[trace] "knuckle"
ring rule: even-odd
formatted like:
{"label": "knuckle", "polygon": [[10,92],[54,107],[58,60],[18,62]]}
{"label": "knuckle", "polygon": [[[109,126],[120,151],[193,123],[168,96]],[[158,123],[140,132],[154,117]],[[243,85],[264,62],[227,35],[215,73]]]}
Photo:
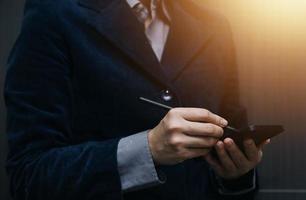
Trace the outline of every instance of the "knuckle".
{"label": "knuckle", "polygon": [[171,118],[174,117],[176,117],[178,114],[178,108],[174,108],[172,109],[168,112],[167,116]]}
{"label": "knuckle", "polygon": [[167,131],[171,133],[171,132],[175,132],[180,130],[181,128],[181,126],[177,119],[176,119],[172,117],[165,117],[162,121],[163,128]]}
{"label": "knuckle", "polygon": [[176,136],[172,136],[171,138],[170,136],[169,143],[172,147],[173,147],[177,149],[182,146],[183,146],[183,141],[179,138],[181,137]]}
{"label": "knuckle", "polygon": [[178,116],[175,110],[176,109],[171,109],[173,110],[169,111],[165,118],[161,121],[163,121],[163,125],[166,130],[171,132],[175,132],[181,130],[182,127],[180,122],[178,121],[180,121],[177,116]]}
{"label": "knuckle", "polygon": [[166,125],[166,129],[171,132],[176,132],[180,131],[181,127],[180,128],[180,123],[179,123],[175,120],[169,120],[169,121]]}

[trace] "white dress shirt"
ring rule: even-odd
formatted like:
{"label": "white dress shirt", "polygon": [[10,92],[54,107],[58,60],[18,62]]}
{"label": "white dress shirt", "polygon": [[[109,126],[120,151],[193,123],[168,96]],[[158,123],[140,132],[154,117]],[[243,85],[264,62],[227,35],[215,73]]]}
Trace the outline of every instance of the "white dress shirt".
{"label": "white dress shirt", "polygon": [[[163,20],[161,16],[157,14],[157,4],[158,0],[153,0],[151,1],[150,10],[152,18],[152,19],[148,26],[145,26],[145,33],[158,60],[161,61],[167,39],[169,33],[170,27],[168,23],[164,20]],[[141,3],[140,0],[127,0],[127,3],[131,6],[129,7],[134,8],[137,4]],[[164,5],[162,5],[162,9],[163,13],[168,20],[170,20],[170,18],[163,1],[160,2]]]}

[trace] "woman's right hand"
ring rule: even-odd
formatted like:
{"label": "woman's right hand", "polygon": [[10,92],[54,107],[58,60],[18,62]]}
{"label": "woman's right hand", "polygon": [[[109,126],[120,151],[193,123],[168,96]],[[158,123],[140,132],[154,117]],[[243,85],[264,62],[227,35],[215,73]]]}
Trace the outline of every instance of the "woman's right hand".
{"label": "woman's right hand", "polygon": [[175,108],[170,110],[167,114],[155,128],[150,131],[148,137],[150,149],[153,157],[154,162],[158,165],[172,165],[177,164],[185,160],[207,155],[223,135],[223,127],[227,126],[228,122],[221,117],[207,110],[199,108]]}

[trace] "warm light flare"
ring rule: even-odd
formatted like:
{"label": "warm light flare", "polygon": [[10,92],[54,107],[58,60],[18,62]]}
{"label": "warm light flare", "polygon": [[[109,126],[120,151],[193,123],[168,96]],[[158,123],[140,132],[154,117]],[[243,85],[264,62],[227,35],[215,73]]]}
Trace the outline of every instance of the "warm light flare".
{"label": "warm light flare", "polygon": [[273,23],[276,25],[290,26],[287,28],[294,26],[306,26],[306,0],[247,0],[248,4],[244,3],[244,6],[247,6],[253,10],[254,17],[258,17],[258,19],[265,20],[262,22],[268,22]]}
{"label": "warm light flare", "polygon": [[229,19],[234,29],[239,29],[236,34],[246,34],[249,36],[260,37],[262,41],[279,42],[283,44],[287,43],[289,45],[300,43],[306,44],[306,0],[197,0],[200,2],[214,8],[221,8],[221,12],[225,14]]}
{"label": "warm light flare", "polygon": [[299,25],[306,26],[306,0],[198,0],[199,2],[203,2],[204,4],[213,5],[217,7],[221,7],[223,8],[228,7],[229,10],[233,11],[233,7],[235,9],[235,13],[237,17],[253,18],[253,21],[264,23],[273,23],[277,25],[286,25],[290,26],[295,25]]}
{"label": "warm light flare", "polygon": [[280,14],[280,15],[290,17],[305,13],[306,5],[306,1],[304,0],[258,0],[254,1],[248,1],[251,3],[258,7],[258,6],[262,6],[264,10],[270,10],[275,13]]}
{"label": "warm light flare", "polygon": [[[275,111],[280,112],[285,116],[289,113],[297,116],[304,115],[296,120],[301,119],[305,120],[306,107],[304,102],[306,101],[306,24],[306,0],[197,0],[208,7],[219,10],[229,20],[233,31],[237,54],[241,84],[242,93],[245,97],[246,106],[254,108],[253,113],[261,112],[265,113],[262,117],[266,117],[266,112],[271,113],[271,119],[275,118]],[[254,119],[259,117],[254,115]]]}

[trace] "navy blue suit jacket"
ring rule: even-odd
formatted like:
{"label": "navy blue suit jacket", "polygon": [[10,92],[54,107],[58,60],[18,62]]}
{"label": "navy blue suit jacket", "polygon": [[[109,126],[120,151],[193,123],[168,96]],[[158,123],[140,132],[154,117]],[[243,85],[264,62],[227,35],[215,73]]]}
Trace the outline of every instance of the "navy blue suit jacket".
{"label": "navy blue suit jacket", "polygon": [[[162,185],[122,195],[116,160],[117,146],[120,138],[152,128],[157,125],[166,113],[164,110],[139,101],[139,97],[144,97],[177,107],[199,107],[208,109],[228,119],[232,125],[238,127],[246,124],[245,114],[239,103],[237,76],[234,49],[229,26],[224,18],[190,1],[179,0],[167,1],[171,18],[171,28],[161,64],[157,60],[144,34],[143,26],[139,23],[124,0],[27,0],[21,32],[9,58],[5,89],[5,95],[7,107],[7,128],[10,151],[8,157],[7,168],[10,175],[12,196],[16,199],[66,199],[134,199],[193,199],[224,198],[218,195],[211,180],[208,163],[200,159],[190,160],[175,166],[160,166],[167,176],[167,182]],[[168,102],[164,102],[162,95],[164,90],[169,90],[174,98]]]}

